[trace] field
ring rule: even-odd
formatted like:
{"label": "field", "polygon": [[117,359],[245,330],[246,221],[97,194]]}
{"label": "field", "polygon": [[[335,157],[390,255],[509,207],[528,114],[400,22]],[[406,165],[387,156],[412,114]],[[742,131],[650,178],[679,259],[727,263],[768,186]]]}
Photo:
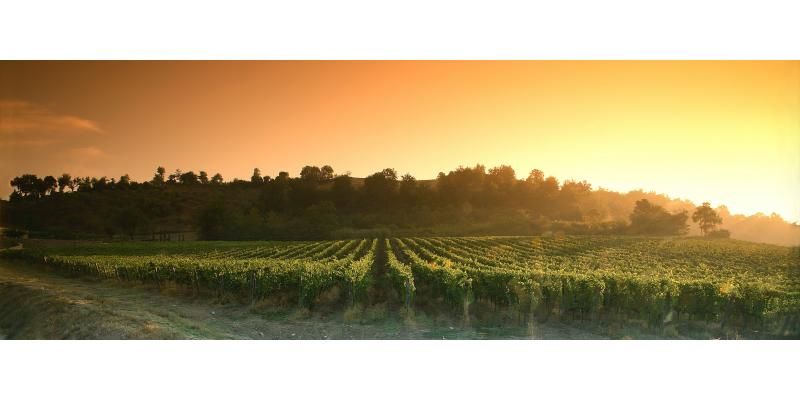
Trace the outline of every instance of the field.
{"label": "field", "polygon": [[390,304],[390,309],[408,317],[418,311],[449,313],[466,321],[477,320],[528,322],[554,320],[595,321],[637,321],[654,330],[682,321],[700,321],[751,331],[768,331],[780,336],[797,336],[800,311],[800,249],[730,240],[715,240],[600,236],[568,237],[457,237],[391,238],[306,242],[263,242],[89,243],[5,251],[3,257],[27,259],[68,275],[86,275],[115,280],[178,286],[196,295],[232,299],[251,304],[268,298],[312,310],[333,305],[346,308],[380,302]]}

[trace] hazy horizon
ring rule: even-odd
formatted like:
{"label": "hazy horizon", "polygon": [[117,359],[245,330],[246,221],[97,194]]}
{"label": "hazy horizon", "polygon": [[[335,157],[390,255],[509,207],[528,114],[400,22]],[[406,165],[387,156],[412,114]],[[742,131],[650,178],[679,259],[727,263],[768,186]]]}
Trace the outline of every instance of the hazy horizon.
{"label": "hazy horizon", "polygon": [[138,62],[0,62],[0,130],[2,197],[8,199],[10,178],[22,174],[118,177],[126,172],[136,181],[150,180],[157,166],[222,174],[226,180],[248,179],[255,166],[268,176],[284,170],[295,176],[304,165],[332,165],[337,172],[363,177],[388,166],[422,179],[434,179],[438,172],[481,163],[487,166],[511,165],[522,179],[534,167],[563,180],[586,180],[596,187],[621,192],[641,189],[695,202],[727,206],[732,214],[776,213],[788,221],[800,221],[800,110],[800,61],[774,61],[525,61],[302,61]]}

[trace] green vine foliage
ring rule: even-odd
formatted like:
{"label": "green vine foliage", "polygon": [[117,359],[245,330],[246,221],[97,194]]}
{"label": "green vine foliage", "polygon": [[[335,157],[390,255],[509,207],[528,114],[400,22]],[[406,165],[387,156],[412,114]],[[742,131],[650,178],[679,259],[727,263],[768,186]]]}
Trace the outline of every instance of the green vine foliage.
{"label": "green vine foliage", "polygon": [[410,308],[413,304],[413,300],[416,289],[414,282],[414,278],[412,270],[410,266],[400,261],[397,257],[394,249],[389,239],[383,239],[385,248],[387,253],[387,273],[394,289],[401,297],[406,308]]}
{"label": "green vine foliage", "polygon": [[294,244],[286,245],[284,251],[278,251],[262,249],[255,251],[248,247],[222,251],[215,250],[198,254],[147,254],[138,246],[115,245],[118,255],[109,255],[88,245],[83,251],[102,253],[77,255],[81,252],[73,248],[51,254],[59,250],[26,250],[4,254],[5,257],[15,257],[35,260],[69,275],[88,275],[123,281],[136,281],[144,283],[172,283],[194,288],[211,290],[219,294],[228,293],[256,300],[284,291],[295,292],[301,305],[311,307],[321,293],[337,285],[346,290],[353,302],[364,298],[369,283],[370,271],[375,260],[377,239],[352,242],[340,241],[298,246]]}
{"label": "green vine foliage", "polygon": [[518,308],[521,312],[546,317],[565,313],[580,318],[611,317],[643,319],[655,325],[676,318],[758,325],[800,315],[800,249],[729,240],[715,240],[610,236],[577,236],[560,238],[520,237],[448,237],[369,239],[308,242],[210,242],[83,244],[49,248],[2,251],[2,257],[34,260],[69,275],[90,275],[108,279],[162,284],[171,283],[218,294],[229,293],[256,300],[278,293],[293,293],[301,305],[312,308],[323,293],[337,286],[352,303],[365,302],[377,260],[385,260],[387,279],[409,309],[424,287],[426,293],[459,309],[476,300]]}
{"label": "green vine foliage", "polygon": [[523,311],[549,315],[553,313],[568,313],[586,318],[602,315],[618,315],[646,320],[657,325],[677,314],[696,319],[724,321],[736,318],[758,323],[800,313],[800,270],[796,249],[734,241],[712,241],[689,239],[662,239],[619,237],[569,237],[562,239],[548,239],[524,237],[486,237],[482,238],[412,238],[399,240],[407,259],[411,260],[416,280],[432,281],[444,291],[455,292],[459,285],[434,275],[420,266],[446,266],[466,272],[474,298],[521,307]]}

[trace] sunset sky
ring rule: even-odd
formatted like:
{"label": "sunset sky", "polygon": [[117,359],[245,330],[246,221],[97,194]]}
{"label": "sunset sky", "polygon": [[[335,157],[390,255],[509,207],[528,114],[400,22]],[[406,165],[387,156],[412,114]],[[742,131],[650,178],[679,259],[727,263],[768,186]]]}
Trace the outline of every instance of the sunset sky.
{"label": "sunset sky", "polygon": [[159,164],[170,170],[220,172],[226,179],[250,177],[254,166],[273,177],[282,169],[296,176],[302,166],[331,164],[337,172],[363,176],[389,166],[427,180],[458,165],[512,165],[522,179],[532,167],[561,179],[587,180],[595,187],[624,191],[640,188],[694,201],[727,205],[733,213],[776,212],[792,222],[800,220],[800,61],[698,62],[579,61],[481,62],[453,61],[275,62],[0,62],[0,192],[5,199],[11,191],[8,181],[21,173],[117,177],[128,172],[134,180],[149,180]]}

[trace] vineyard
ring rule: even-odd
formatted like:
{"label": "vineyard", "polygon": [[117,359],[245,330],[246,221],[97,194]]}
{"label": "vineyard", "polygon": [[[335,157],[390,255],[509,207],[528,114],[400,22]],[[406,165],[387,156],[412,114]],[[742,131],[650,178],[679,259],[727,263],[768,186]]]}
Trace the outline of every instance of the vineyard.
{"label": "vineyard", "polygon": [[266,243],[206,243],[89,245],[46,250],[27,250],[8,256],[32,259],[70,275],[88,275],[124,281],[138,281],[146,283],[183,285],[197,292],[210,291],[216,295],[231,294],[255,300],[275,294],[287,293],[296,298],[300,305],[310,307],[321,293],[334,287],[346,290],[351,302],[362,299],[369,282],[371,268],[374,262],[378,240],[374,239],[326,242]]}
{"label": "vineyard", "polygon": [[231,295],[251,301],[281,295],[304,307],[313,308],[326,294],[338,293],[339,303],[351,305],[370,302],[368,293],[376,278],[387,280],[395,307],[409,311],[434,308],[448,310],[468,321],[471,316],[510,309],[522,321],[569,318],[583,320],[641,320],[653,327],[680,320],[706,321],[758,329],[770,329],[797,334],[800,312],[800,249],[727,240],[674,239],[613,236],[580,237],[463,237],[391,238],[306,242],[208,242],[85,244],[4,252],[4,257],[26,258],[71,275],[89,275],[113,280],[180,285],[198,294]]}

